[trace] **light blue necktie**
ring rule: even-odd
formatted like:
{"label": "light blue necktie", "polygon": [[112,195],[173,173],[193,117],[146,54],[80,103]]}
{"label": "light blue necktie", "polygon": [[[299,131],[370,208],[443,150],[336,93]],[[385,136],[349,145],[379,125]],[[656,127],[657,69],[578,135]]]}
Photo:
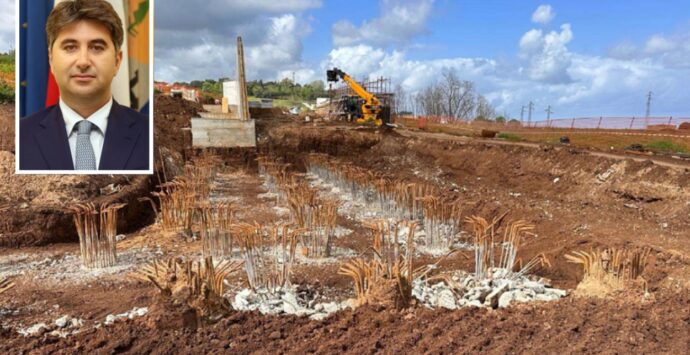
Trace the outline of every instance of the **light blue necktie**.
{"label": "light blue necktie", "polygon": [[90,134],[93,127],[93,124],[87,120],[83,119],[76,125],[78,131],[76,147],[75,170],[97,170],[96,163],[96,159],[90,139]]}

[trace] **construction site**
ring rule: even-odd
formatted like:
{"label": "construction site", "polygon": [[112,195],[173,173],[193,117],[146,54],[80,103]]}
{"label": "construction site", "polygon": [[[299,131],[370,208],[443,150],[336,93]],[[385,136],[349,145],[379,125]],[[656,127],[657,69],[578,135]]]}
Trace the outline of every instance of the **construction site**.
{"label": "construction site", "polygon": [[[14,129],[0,131],[0,353],[405,353],[544,352],[687,353],[690,348],[690,162],[685,156],[622,148],[654,132],[642,128],[622,137],[618,131],[598,129],[560,131],[556,128],[453,124],[397,116],[391,86],[384,77],[360,84],[337,67],[324,73],[331,85],[329,104],[295,115],[278,108],[252,108],[247,99],[243,44],[238,37],[236,78],[223,87],[224,96],[219,105],[203,105],[176,95],[156,94],[154,105],[154,175],[15,175]],[[14,127],[14,107],[0,106],[0,126]],[[690,130],[668,133],[676,144],[689,144]],[[626,141],[613,148],[615,139]]]}

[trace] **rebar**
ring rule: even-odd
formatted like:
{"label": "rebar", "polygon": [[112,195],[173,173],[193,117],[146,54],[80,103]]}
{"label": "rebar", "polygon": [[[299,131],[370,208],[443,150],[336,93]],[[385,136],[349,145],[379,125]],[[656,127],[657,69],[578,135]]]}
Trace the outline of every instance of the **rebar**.
{"label": "rebar", "polygon": [[117,225],[117,211],[127,204],[107,204],[101,205],[99,209],[92,203],[86,204],[78,204],[69,208],[68,211],[73,214],[73,218],[76,227],[80,242],[80,252],[83,265],[90,268],[101,268],[115,265],[117,261],[116,245]]}
{"label": "rebar", "polygon": [[236,212],[238,208],[235,204],[227,202],[217,203],[218,204],[204,203],[200,203],[195,206],[194,223],[199,228],[202,241],[202,250],[205,257],[211,256],[217,258],[232,257],[234,242],[230,227],[234,220]]}
{"label": "rebar", "polygon": [[0,294],[1,294],[7,291],[16,285],[12,282],[8,279],[0,279]]}
{"label": "rebar", "polygon": [[247,275],[248,287],[253,290],[264,289],[271,293],[278,289],[289,286],[292,273],[292,265],[295,259],[297,240],[306,230],[285,224],[279,224],[271,226],[256,224],[240,223],[229,226],[238,242],[244,261],[245,270]]}
{"label": "rebar", "polygon": [[150,282],[160,290],[162,295],[166,297],[172,297],[177,301],[184,301],[190,306],[198,310],[201,316],[210,316],[218,312],[226,312],[230,310],[230,304],[223,296],[225,292],[225,287],[224,283],[228,276],[242,268],[242,261],[231,261],[225,260],[215,264],[212,257],[206,257],[201,261],[194,261],[171,258],[164,262],[157,260],[150,262],[134,273],[132,277],[146,282]]}
{"label": "rebar", "polygon": [[543,265],[549,265],[548,260],[542,253],[531,260],[517,273],[511,273],[518,263],[516,258],[524,236],[535,235],[531,232],[535,227],[522,220],[515,221],[508,224],[505,228],[503,238],[500,244],[501,252],[497,263],[496,261],[495,242],[498,238],[496,234],[499,228],[499,224],[504,216],[494,218],[490,224],[485,218],[475,216],[469,217],[465,220],[470,226],[473,232],[473,242],[475,254],[475,277],[480,280],[490,277],[490,270],[495,268],[509,270],[508,278],[515,278],[533,270],[536,266]]}
{"label": "rebar", "polygon": [[401,254],[398,245],[398,233],[400,226],[396,224],[392,225],[385,221],[379,220],[365,223],[373,232],[372,247],[375,256],[370,260],[360,258],[346,262],[339,269],[338,274],[351,277],[354,283],[357,307],[366,304],[392,304],[397,308],[407,307],[411,298],[412,284],[413,279],[420,276],[423,268],[413,270],[414,241],[413,239],[416,228],[416,222],[403,222],[409,229],[406,238],[406,252]]}
{"label": "rebar", "polygon": [[651,250],[648,248],[631,250],[612,248],[595,249],[589,252],[583,251],[575,251],[570,254],[564,255],[568,262],[581,264],[584,272],[584,279],[591,279],[613,283],[615,286],[622,287],[627,283],[640,277],[647,265],[647,259]]}

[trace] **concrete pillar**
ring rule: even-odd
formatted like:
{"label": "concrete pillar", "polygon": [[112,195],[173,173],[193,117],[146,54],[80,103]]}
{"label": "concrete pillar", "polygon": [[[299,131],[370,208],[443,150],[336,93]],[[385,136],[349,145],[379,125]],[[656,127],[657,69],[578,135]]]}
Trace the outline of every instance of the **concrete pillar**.
{"label": "concrete pillar", "polygon": [[229,112],[228,107],[228,98],[226,97],[222,97],[221,106],[221,112],[226,114]]}

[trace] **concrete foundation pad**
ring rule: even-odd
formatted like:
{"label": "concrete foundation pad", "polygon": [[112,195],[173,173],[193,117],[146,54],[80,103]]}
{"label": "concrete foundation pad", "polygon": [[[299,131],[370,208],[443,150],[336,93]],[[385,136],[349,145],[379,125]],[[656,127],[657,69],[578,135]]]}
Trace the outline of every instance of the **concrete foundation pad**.
{"label": "concrete foundation pad", "polygon": [[256,147],[255,120],[240,121],[242,120],[223,118],[192,118],[191,122],[192,140],[193,147],[203,148],[210,147]]}

